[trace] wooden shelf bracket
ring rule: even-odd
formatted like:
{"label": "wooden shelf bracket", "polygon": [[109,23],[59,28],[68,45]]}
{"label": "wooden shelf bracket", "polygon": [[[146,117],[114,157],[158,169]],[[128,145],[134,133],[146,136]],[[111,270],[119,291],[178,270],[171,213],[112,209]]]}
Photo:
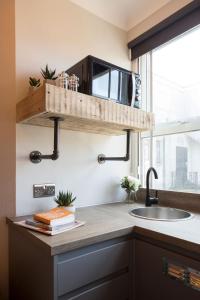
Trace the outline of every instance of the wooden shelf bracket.
{"label": "wooden shelf bracket", "polygon": [[57,160],[59,156],[58,146],[59,130],[59,122],[62,121],[63,121],[63,119],[59,117],[52,117],[48,119],[52,120],[54,123],[54,146],[53,153],[51,154],[45,155],[38,151],[32,151],[29,156],[31,162],[34,163],[39,163],[43,160],[41,159],[46,159]]}
{"label": "wooden shelf bracket", "polygon": [[130,134],[131,130],[129,129],[127,129],[125,130],[127,134],[126,137],[126,155],[123,157],[107,157],[103,154],[98,155],[98,162],[101,164],[106,162],[104,161],[129,161],[130,155]]}

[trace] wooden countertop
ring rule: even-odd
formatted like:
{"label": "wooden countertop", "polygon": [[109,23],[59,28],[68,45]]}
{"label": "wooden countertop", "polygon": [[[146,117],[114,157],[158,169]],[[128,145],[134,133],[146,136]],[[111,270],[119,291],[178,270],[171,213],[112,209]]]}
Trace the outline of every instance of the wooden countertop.
{"label": "wooden countertop", "polygon": [[189,251],[199,258],[200,258],[200,214],[195,214],[191,219],[173,222],[161,221],[155,221],[138,218],[132,216],[128,213],[131,209],[143,206],[138,204],[115,203],[113,204],[108,204],[81,208],[77,209],[77,219],[87,222],[84,226],[75,229],[55,236],[48,236],[32,231],[26,229],[16,225],[13,222],[26,217],[8,218],[8,222],[11,226],[15,226],[15,229],[19,230],[29,238],[31,239],[51,255],[55,255],[61,253],[82,247],[110,239],[132,234],[138,237],[144,237],[150,241],[156,241],[182,249],[186,252]]}

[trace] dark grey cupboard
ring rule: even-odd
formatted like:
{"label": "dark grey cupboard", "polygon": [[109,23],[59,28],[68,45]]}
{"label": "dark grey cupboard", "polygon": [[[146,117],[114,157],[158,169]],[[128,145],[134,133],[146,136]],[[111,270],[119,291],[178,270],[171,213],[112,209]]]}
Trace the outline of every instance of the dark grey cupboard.
{"label": "dark grey cupboard", "polygon": [[9,229],[10,247],[10,300],[53,300],[57,299],[62,300],[105,300],[132,300],[133,276],[132,268],[133,250],[133,240],[128,237],[114,239],[56,255],[50,255],[36,243],[22,234],[14,227]]}
{"label": "dark grey cupboard", "polygon": [[162,299],[163,300],[200,300],[200,261],[192,259],[191,258],[152,244],[151,243],[135,239],[135,264],[134,268],[135,276],[135,294],[136,300],[144,300],[149,299],[158,300]]}
{"label": "dark grey cupboard", "polygon": [[190,253],[184,248],[180,248],[176,243],[172,244],[163,239],[154,239],[158,234],[154,233],[154,237],[148,235],[150,231],[146,230],[144,234],[138,234],[138,228],[133,228],[132,233],[128,235],[111,239],[82,247],[77,243],[76,248],[70,249],[69,244],[66,252],[66,235],[59,236],[59,249],[56,244],[57,239],[46,238],[37,236],[20,227],[10,223],[9,228],[10,284],[10,300],[145,300],[149,299],[158,300],[175,300],[179,299],[184,300],[200,300],[200,258],[198,253],[194,252]]}

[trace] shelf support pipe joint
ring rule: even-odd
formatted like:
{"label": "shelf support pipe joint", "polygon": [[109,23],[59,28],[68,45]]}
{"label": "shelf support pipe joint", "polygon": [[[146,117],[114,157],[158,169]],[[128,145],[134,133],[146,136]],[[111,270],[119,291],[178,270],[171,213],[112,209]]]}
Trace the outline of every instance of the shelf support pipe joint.
{"label": "shelf support pipe joint", "polygon": [[99,154],[98,157],[98,162],[101,164],[105,163],[107,161],[129,161],[130,157],[130,134],[131,130],[129,129],[124,130],[126,131],[126,155],[123,157],[107,157],[103,154]]}
{"label": "shelf support pipe joint", "polygon": [[44,159],[46,159],[57,160],[59,156],[58,146],[59,132],[59,122],[62,121],[63,121],[63,119],[59,117],[50,117],[50,121],[51,119],[54,123],[54,147],[53,152],[54,153],[45,155],[38,151],[32,151],[29,156],[31,162],[34,163],[39,163]]}

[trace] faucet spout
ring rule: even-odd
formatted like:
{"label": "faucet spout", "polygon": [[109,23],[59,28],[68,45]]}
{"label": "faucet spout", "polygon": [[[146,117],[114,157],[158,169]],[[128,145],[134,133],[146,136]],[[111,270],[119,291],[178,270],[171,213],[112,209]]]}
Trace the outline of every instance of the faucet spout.
{"label": "faucet spout", "polygon": [[156,195],[157,196],[153,197],[150,196],[149,185],[150,175],[152,171],[156,180],[157,178],[158,180],[158,175],[156,170],[154,169],[156,168],[150,167],[147,172],[146,179],[146,200],[145,205],[147,206],[151,206],[153,204],[157,204],[158,202],[157,192],[156,190]]}

